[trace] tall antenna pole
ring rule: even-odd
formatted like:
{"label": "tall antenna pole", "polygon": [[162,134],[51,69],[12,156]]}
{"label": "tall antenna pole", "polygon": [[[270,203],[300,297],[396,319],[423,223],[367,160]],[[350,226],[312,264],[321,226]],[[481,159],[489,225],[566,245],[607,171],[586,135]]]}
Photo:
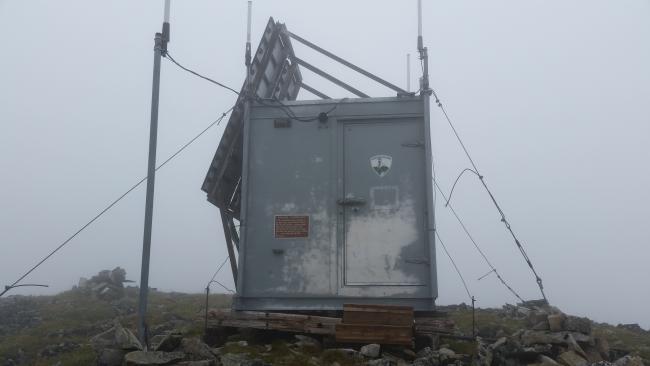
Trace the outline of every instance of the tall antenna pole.
{"label": "tall antenna pole", "polygon": [[[243,94],[243,109],[242,124],[243,128],[242,143],[244,157],[243,162],[240,185],[241,197],[241,208],[240,216],[245,218],[248,205],[246,195],[248,188],[248,159],[245,157],[248,156],[250,136],[250,106],[253,95],[256,91],[252,89],[252,66],[251,43],[252,7],[252,1],[248,1],[247,20],[247,34],[245,50],[245,67],[246,73],[244,93]],[[243,283],[245,280],[245,275],[240,264],[236,282],[237,294],[240,296],[245,296]],[[247,228],[247,224],[246,220],[241,220],[239,229],[240,237],[239,236],[240,243],[246,243]],[[243,246],[241,250],[246,250]],[[242,257],[240,254],[240,261]]]}
{"label": "tall antenna pole", "polygon": [[406,86],[407,86],[406,90],[407,92],[411,92],[411,82],[410,63],[410,53],[407,53],[406,62]]}
{"label": "tall antenna pole", "polygon": [[[419,56],[422,61],[423,67],[423,74],[420,80],[420,97],[422,98],[423,106],[425,135],[426,168],[426,182],[427,188],[426,192],[427,212],[427,228],[430,256],[432,259],[432,263],[435,263],[436,254],[435,243],[435,232],[436,228],[435,223],[435,207],[433,204],[433,163],[431,137],[430,104],[430,97],[433,91],[429,88],[428,67],[428,61],[427,48],[423,46],[422,25],[422,1],[418,0],[418,30],[417,45]],[[430,265],[430,272],[431,283],[436,285],[431,286],[432,307],[435,308],[435,300],[437,297],[437,274],[435,265]]]}
{"label": "tall antenna pole", "polygon": [[247,32],[246,45],[245,64],[247,68],[247,75],[246,80],[248,81],[250,75],[249,71],[251,60],[251,39],[252,17],[252,1],[248,1],[247,24]]}
{"label": "tall antenna pole", "polygon": [[148,348],[148,329],[146,319],[147,310],[150,255],[152,230],[153,205],[154,197],[156,156],[158,120],[159,100],[161,59],[166,53],[170,35],[169,15],[170,9],[170,0],[165,0],[164,16],[164,20],[161,33],[155,33],[153,80],[152,85],[151,112],[147,182],[143,244],[138,315],[139,315],[138,326],[139,338],[145,350]]}

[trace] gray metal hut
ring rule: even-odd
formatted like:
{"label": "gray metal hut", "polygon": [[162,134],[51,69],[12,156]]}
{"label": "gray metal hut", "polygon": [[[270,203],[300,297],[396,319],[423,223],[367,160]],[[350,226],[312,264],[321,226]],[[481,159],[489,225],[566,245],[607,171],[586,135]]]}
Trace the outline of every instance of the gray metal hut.
{"label": "gray metal hut", "polygon": [[[245,102],[244,88],[226,128],[202,187],[208,197],[220,210],[237,290],[234,305],[235,310],[341,310],[344,303],[407,305],[417,310],[432,310],[437,296],[437,284],[431,196],[432,192],[428,108],[428,93],[414,95],[376,77],[287,31],[285,26],[270,19],[251,65],[250,82],[251,98]],[[372,98],[295,56],[291,43],[293,38],[395,90],[396,97]],[[334,100],[304,83],[298,67],[303,66],[361,97]],[[318,100],[294,101],[301,87],[322,99]]]}

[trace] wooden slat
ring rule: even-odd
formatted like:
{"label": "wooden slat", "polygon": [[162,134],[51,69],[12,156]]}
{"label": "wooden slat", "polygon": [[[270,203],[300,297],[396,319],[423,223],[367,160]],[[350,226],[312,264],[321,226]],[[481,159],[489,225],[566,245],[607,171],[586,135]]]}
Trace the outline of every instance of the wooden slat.
{"label": "wooden slat", "polygon": [[255,312],[222,310],[211,310],[209,313],[208,328],[227,327],[235,327],[276,330],[291,332],[330,335],[335,334],[335,325],[341,322],[340,318],[325,317],[297,314]]}
{"label": "wooden slat", "polygon": [[352,304],[344,304],[343,324],[370,324],[383,325],[406,326],[412,326],[414,313],[412,307],[400,306],[374,305]]}
{"label": "wooden slat", "polygon": [[349,324],[340,323],[336,325],[336,342],[363,343],[374,343],[385,344],[404,345],[411,346],[413,336],[412,327],[408,326],[371,325]]}
{"label": "wooden slat", "polygon": [[455,324],[452,319],[424,317],[415,318],[414,323],[415,333],[418,334],[446,333],[453,333],[455,328]]}

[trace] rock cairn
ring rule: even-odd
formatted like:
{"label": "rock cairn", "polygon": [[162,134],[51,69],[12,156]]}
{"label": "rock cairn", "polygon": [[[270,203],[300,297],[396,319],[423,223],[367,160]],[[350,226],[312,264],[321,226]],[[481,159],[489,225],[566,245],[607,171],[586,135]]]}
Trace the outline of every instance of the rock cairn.
{"label": "rock cairn", "polygon": [[100,299],[107,300],[116,300],[124,297],[124,283],[133,281],[126,280],[126,271],[119,267],[112,270],[103,270],[101,271],[90,279],[80,278],[78,286],[80,290],[88,292]]}

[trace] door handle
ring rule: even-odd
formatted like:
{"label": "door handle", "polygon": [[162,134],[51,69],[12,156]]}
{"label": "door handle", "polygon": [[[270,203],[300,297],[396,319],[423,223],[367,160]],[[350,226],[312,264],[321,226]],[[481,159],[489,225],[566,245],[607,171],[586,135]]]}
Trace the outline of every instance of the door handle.
{"label": "door handle", "polygon": [[337,204],[344,206],[358,206],[366,204],[366,200],[362,198],[351,197],[337,200]]}

